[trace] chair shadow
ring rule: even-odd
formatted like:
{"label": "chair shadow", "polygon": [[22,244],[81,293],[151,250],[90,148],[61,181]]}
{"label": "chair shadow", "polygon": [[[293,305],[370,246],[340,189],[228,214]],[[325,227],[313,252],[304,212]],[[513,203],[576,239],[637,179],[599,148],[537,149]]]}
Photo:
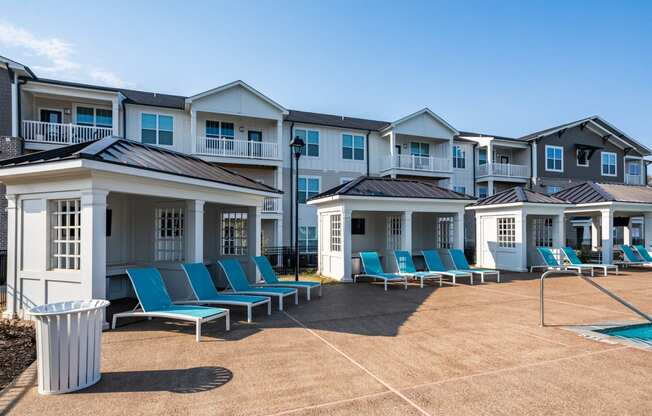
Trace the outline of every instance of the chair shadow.
{"label": "chair shadow", "polygon": [[103,372],[99,382],[87,389],[80,391],[80,393],[109,393],[132,392],[168,392],[182,394],[187,394],[203,392],[219,388],[232,380],[234,374],[227,368],[212,366],[182,369],[112,372]]}

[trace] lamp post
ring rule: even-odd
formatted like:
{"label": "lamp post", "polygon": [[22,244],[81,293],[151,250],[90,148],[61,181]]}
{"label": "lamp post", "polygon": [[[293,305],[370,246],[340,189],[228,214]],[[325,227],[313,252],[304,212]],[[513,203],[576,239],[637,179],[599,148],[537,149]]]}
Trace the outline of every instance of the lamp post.
{"label": "lamp post", "polygon": [[298,194],[299,170],[299,161],[305,145],[304,141],[296,135],[291,141],[289,145],[292,153],[296,161],[295,193],[294,208],[294,240],[295,262],[294,269],[295,267],[295,281],[299,281],[299,260],[298,227],[298,202],[299,198]]}

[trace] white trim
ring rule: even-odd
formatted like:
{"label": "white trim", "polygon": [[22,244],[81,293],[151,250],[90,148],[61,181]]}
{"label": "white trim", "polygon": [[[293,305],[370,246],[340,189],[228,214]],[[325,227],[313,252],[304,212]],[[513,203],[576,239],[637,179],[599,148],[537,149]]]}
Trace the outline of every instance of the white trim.
{"label": "white trim", "polygon": [[[306,157],[314,159],[320,159],[322,152],[322,133],[319,128],[305,127],[295,125],[292,130],[296,134],[296,130],[305,130],[306,134],[305,138],[306,137],[304,145],[305,151],[306,153],[302,154],[301,157],[304,158]],[[318,156],[312,156],[307,154],[308,138],[308,131],[318,132],[318,137],[319,143],[318,145],[319,149]],[[290,158],[295,157],[291,153]],[[290,140],[294,139],[290,136]]]}
{"label": "white trim", "polygon": [[[307,194],[309,193],[308,188],[308,180],[311,179],[317,179],[318,183],[318,189],[317,194],[321,193],[322,186],[322,180],[321,176],[311,175],[299,175],[297,179],[297,180],[302,178],[306,179],[306,194]],[[308,199],[311,199],[306,195],[307,196],[306,201],[306,202],[299,204],[304,204],[304,205],[308,204]],[[297,191],[296,199],[297,198],[298,198],[299,191]],[[298,183],[297,185],[297,190],[298,188]]]}
{"label": "white trim", "polygon": [[208,90],[185,99],[185,106],[187,111],[191,103],[195,100],[238,86],[240,86],[252,93],[264,101],[270,104],[278,109],[284,115],[288,115],[289,111],[279,104],[270,98],[266,96],[252,87],[246,83],[240,80],[237,80],[230,83]]}
{"label": "white trim", "polygon": [[[367,156],[367,152],[366,145],[367,147],[366,138],[365,134],[354,133],[347,131],[343,131],[340,135],[340,159],[345,161],[358,162],[366,161]],[[343,141],[344,139],[344,135],[348,135],[352,136],[352,158],[348,159],[343,157],[343,153],[344,145]],[[355,159],[354,157],[355,143],[355,139],[356,135],[363,138],[363,159]]]}
{"label": "white trim", "polygon": [[[618,154],[614,152],[606,151],[601,151],[601,153],[600,160],[601,158],[600,167],[601,175],[604,176],[614,177],[618,176],[618,170],[617,165],[618,167]],[[614,157],[614,174],[606,173],[605,174],[604,169],[603,169],[605,165],[602,157],[606,155],[613,155]]]}
{"label": "white trim", "polygon": [[[36,116],[38,117],[39,121],[44,122],[41,118],[41,110],[52,111],[56,111],[61,113],[61,120],[60,124],[68,124],[64,122],[64,119],[65,113],[63,108],[45,107],[37,107],[37,114]],[[49,121],[44,121],[49,123],[51,122]]]}
{"label": "white trim", "polygon": [[[77,121],[77,107],[93,108],[93,123],[92,127],[108,128],[112,128],[113,124],[113,119],[114,115],[112,106],[108,106],[92,104],[78,103],[72,103],[72,110],[71,119],[73,124],[79,125]],[[97,116],[96,111],[97,109],[110,110],[112,113],[112,126],[103,125],[99,126],[97,124]],[[83,125],[86,126],[86,124]]]}
{"label": "white trim", "polygon": [[428,198],[412,198],[390,197],[361,196],[343,195],[335,195],[313,200],[307,202],[308,205],[317,205],[325,202],[346,201],[344,200],[359,201],[366,201],[397,202],[401,203],[408,202],[420,202],[433,203],[431,202],[443,203],[462,204],[467,205],[471,204],[476,200],[470,199],[450,199]]}
{"label": "white trim", "polygon": [[[173,147],[175,144],[175,127],[176,123],[174,114],[156,110],[152,111],[142,110],[138,112],[139,116],[139,135],[141,143],[151,145]],[[142,124],[142,114],[152,115],[156,115],[156,143],[143,143],[142,132],[143,129]],[[159,138],[159,119],[160,115],[172,117],[173,121],[172,128],[172,144],[161,144]]]}
{"label": "white trim", "polygon": [[385,132],[412,118],[417,117],[423,114],[427,114],[443,125],[451,131],[456,135],[459,135],[459,131],[439,116],[426,107],[414,113],[408,115],[398,120],[393,122],[389,125],[381,130],[381,132]]}
{"label": "white trim", "polygon": [[[544,152],[544,158],[545,166],[544,164],[545,171],[563,173],[564,171],[564,150],[563,146],[549,145],[545,145]],[[561,168],[560,170],[554,169],[550,169],[549,170],[547,160],[548,162],[548,151],[547,153],[548,148],[561,150]]]}
{"label": "white trim", "polygon": [[586,160],[586,164],[580,164],[579,161],[579,152],[582,151],[588,151],[588,149],[578,149],[580,148],[576,149],[576,166],[579,167],[590,167],[590,160],[588,156],[588,154]]}
{"label": "white trim", "polygon": [[466,207],[465,210],[489,210],[494,209],[513,208],[536,207],[552,208],[557,207],[564,209],[575,206],[572,204],[566,204],[558,203],[560,204],[545,203],[519,202],[514,203],[500,204],[490,205],[486,205]]}

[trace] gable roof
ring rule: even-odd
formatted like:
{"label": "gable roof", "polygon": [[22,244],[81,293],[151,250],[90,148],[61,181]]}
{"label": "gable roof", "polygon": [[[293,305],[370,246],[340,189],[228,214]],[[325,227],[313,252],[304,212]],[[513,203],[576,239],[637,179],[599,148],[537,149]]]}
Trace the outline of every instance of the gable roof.
{"label": "gable roof", "polygon": [[28,154],[10,159],[0,160],[0,176],[3,168],[31,165],[65,160],[82,159],[96,161],[197,179],[271,193],[282,193],[282,191],[256,181],[245,176],[195,157],[142,143],[115,137],[108,136],[102,139],[63,147],[56,149]]}
{"label": "gable roof", "polygon": [[289,110],[289,115],[284,119],[287,121],[310,124],[360,130],[364,130],[379,131],[389,125],[389,122],[349,117],[319,113],[307,112],[296,110]]}
{"label": "gable roof", "polygon": [[556,204],[568,204],[568,202],[561,198],[556,196],[548,195],[519,186],[495,194],[484,198],[471,205],[471,207],[496,205],[518,203]]}
{"label": "gable roof", "polygon": [[575,204],[611,202],[640,203],[652,203],[652,187],[644,185],[630,185],[607,183],[586,182],[570,187],[554,194],[555,197],[563,199]]}
{"label": "gable roof", "polygon": [[491,138],[501,140],[521,142],[523,142],[523,140],[519,138],[508,137],[482,133],[464,131],[460,131],[459,134],[460,137],[479,138]]}
{"label": "gable roof", "polygon": [[427,182],[417,180],[405,179],[396,179],[365,176],[360,176],[354,180],[335,187],[310,198],[311,201],[327,197],[340,196],[399,198],[438,199],[443,199],[466,200],[471,201],[476,199],[470,196],[437,186]]}
{"label": "gable roof", "polygon": [[19,76],[27,76],[32,78],[36,78],[36,76],[29,67],[16,61],[10,59],[0,55],[0,63],[4,64],[6,68],[12,71],[17,71]]}
{"label": "gable roof", "polygon": [[222,85],[189,97],[185,98],[185,104],[189,105],[192,101],[238,86],[243,88],[255,95],[259,98],[276,108],[283,114],[286,115],[288,114],[288,110],[273,100],[252,87],[248,84],[241,80],[237,80],[230,83]]}
{"label": "gable roof", "polygon": [[398,120],[393,122],[381,130],[386,130],[390,128],[394,127],[408,120],[419,116],[423,114],[426,114],[430,116],[450,130],[455,134],[459,134],[459,131],[442,118],[430,110],[430,109],[426,107],[416,112],[411,114],[410,114]]}

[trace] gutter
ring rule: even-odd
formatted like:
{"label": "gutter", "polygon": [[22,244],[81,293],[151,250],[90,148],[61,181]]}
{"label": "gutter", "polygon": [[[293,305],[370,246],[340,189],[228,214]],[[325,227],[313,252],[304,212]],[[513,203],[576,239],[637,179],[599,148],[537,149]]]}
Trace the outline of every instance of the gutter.
{"label": "gutter", "polygon": [[[18,130],[18,137],[22,137],[22,111],[21,106],[22,108],[20,86],[25,84],[27,83],[27,79],[22,78],[24,77],[20,77],[18,78],[17,89],[17,108]],[[21,149],[21,155],[22,153],[23,148]]]}
{"label": "gutter", "polygon": [[366,176],[370,176],[370,141],[369,139],[371,131],[372,130],[368,130],[366,137],[366,153],[367,151],[366,160]]}

